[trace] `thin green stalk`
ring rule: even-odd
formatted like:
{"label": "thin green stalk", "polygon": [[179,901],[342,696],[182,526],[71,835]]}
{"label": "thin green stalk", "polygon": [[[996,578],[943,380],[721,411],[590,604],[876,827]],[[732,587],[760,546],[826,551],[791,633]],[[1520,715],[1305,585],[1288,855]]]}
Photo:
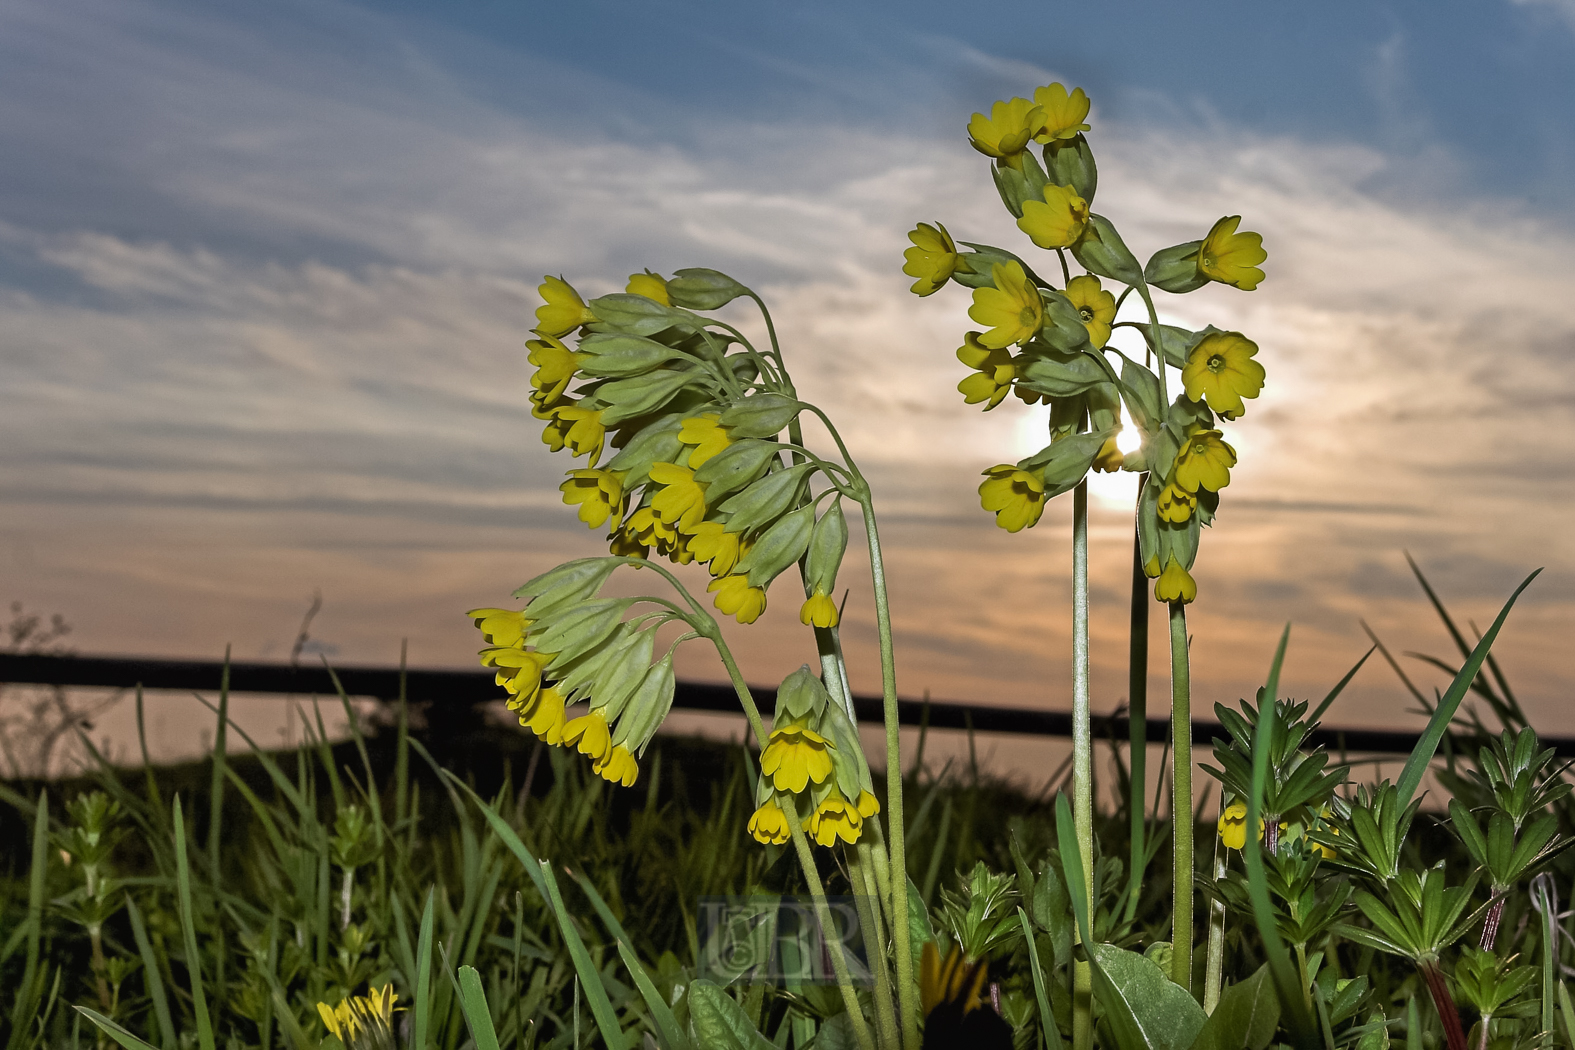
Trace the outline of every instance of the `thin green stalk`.
{"label": "thin green stalk", "polygon": [[[1080,860],[1084,871],[1093,871],[1093,836],[1092,739],[1089,679],[1087,485],[1086,479],[1075,486],[1073,506],[1073,713],[1072,736],[1073,758],[1073,816]],[[1091,974],[1087,962],[1074,963],[1074,1050],[1082,1050],[1091,1044]],[[1092,913],[1091,883],[1084,883],[1085,907]]]}
{"label": "thin green stalk", "polygon": [[[1224,943],[1226,908],[1223,900],[1216,899],[1211,902],[1209,918],[1206,972],[1203,1006],[1206,1013],[1212,1014],[1218,1003],[1222,992]],[[1213,876],[1215,884],[1224,880],[1227,871],[1225,855],[1221,850],[1220,842],[1217,835],[1214,840]]]}
{"label": "thin green stalk", "polygon": [[891,914],[902,918],[893,925],[896,976],[904,1046],[916,1050],[919,1045],[917,987],[913,974],[907,896],[908,886],[906,861],[903,792],[893,638],[885,574],[872,498],[866,487],[860,500],[866,530],[877,617],[883,685],[883,719],[886,731],[889,843],[891,858]]}
{"label": "thin green stalk", "polygon": [[[1149,609],[1148,581],[1142,565],[1141,546],[1135,526],[1134,531],[1129,631],[1129,869],[1129,881],[1126,917],[1129,922],[1135,918],[1147,859],[1145,794],[1146,790],[1147,700]],[[1139,493],[1146,484],[1147,474],[1139,475]]]}
{"label": "thin green stalk", "polygon": [[796,806],[791,801],[782,808],[788,823],[791,836],[813,900],[817,917],[824,935],[834,973],[857,1040],[862,1050],[874,1050],[876,1044],[860,1008],[840,941],[834,934],[837,928],[832,920],[829,906],[813,855],[798,817]]}
{"label": "thin green stalk", "polygon": [[1172,815],[1173,863],[1172,980],[1184,988],[1190,988],[1194,921],[1194,829],[1192,778],[1189,655],[1184,602],[1171,602],[1170,607],[1170,628],[1172,679],[1172,712],[1173,782]]}
{"label": "thin green stalk", "polygon": [[882,932],[873,874],[869,860],[868,844],[861,843],[852,851],[845,851],[850,884],[853,890],[855,907],[874,979],[873,1001],[880,1045],[900,1048],[900,1036],[893,1005],[889,968],[884,949],[886,940]]}

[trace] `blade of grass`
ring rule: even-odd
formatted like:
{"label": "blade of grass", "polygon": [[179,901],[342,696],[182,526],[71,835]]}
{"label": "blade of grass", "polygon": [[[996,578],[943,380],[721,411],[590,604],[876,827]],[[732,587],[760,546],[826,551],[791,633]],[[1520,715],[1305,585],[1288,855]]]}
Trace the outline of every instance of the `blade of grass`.
{"label": "blade of grass", "polygon": [[1028,916],[1022,907],[1018,907],[1017,911],[1025,940],[1031,966],[1034,987],[1046,1050],[1063,1050],[1064,1044],[1049,1002],[1045,980]]}
{"label": "blade of grass", "polygon": [[418,935],[414,997],[410,1046],[412,1050],[426,1050],[428,1029],[431,1021],[431,967],[434,926],[434,891],[429,889],[423,910]]}
{"label": "blade of grass", "polygon": [[1252,789],[1248,802],[1246,841],[1242,850],[1248,874],[1248,886],[1254,917],[1292,1039],[1303,1050],[1317,1050],[1322,1045],[1319,1030],[1308,1010],[1306,996],[1296,969],[1279,934],[1268,892],[1266,873],[1256,834],[1269,772],[1272,730],[1279,678],[1290,631],[1288,623],[1279,641],[1259,707],[1259,715],[1254,736]]}
{"label": "blade of grass", "polygon": [[467,965],[459,968],[458,984],[462,1011],[477,1050],[501,1050],[477,969]]}
{"label": "blade of grass", "polygon": [[48,859],[49,811],[47,791],[41,791],[34,815],[34,829],[30,867],[25,964],[22,981],[11,1014],[11,1033],[7,1043],[7,1050],[19,1050],[30,1017],[36,1013],[42,985],[39,975],[40,951]]}
{"label": "blade of grass", "polygon": [[652,1014],[653,1019],[661,1036],[664,1050],[691,1050],[690,1042],[677,1022],[674,1014],[627,943],[621,939],[617,945],[619,953]]}
{"label": "blade of grass", "polygon": [[1364,654],[1344,677],[1332,689],[1307,720],[1309,724],[1317,723],[1330,706],[1354,677],[1377,648],[1376,644]]}
{"label": "blade of grass", "polygon": [[135,708],[139,746],[143,764],[150,812],[162,816],[164,809],[161,795],[153,769],[148,749],[145,727],[143,686],[139,681],[136,685],[135,700]]}
{"label": "blade of grass", "polygon": [[143,964],[143,969],[148,995],[152,1002],[162,1050],[175,1050],[176,1042],[175,1031],[167,996],[157,958],[154,954],[140,910],[133,899],[127,894],[126,903],[128,916],[137,948]]}
{"label": "blade of grass", "polygon": [[407,815],[409,775],[407,675],[406,666],[408,639],[403,639],[401,645],[395,767],[395,825],[402,825]]}
{"label": "blade of grass", "polygon": [[86,1007],[74,1006],[73,1008],[79,1016],[85,1016],[101,1031],[127,1050],[159,1050],[110,1019]]}
{"label": "blade of grass", "polygon": [[212,772],[210,786],[207,849],[209,856],[210,884],[216,888],[221,885],[219,843],[223,821],[223,801],[227,755],[227,736],[231,648],[227,645],[221,676],[216,728],[212,753]]}
{"label": "blade of grass", "polygon": [[1541,572],[1540,568],[1528,576],[1512,594],[1488,631],[1474,649],[1438,703],[1425,731],[1405,763],[1397,784],[1399,806],[1404,807],[1410,803],[1465,694],[1476,677],[1493,643],[1518,597]]}
{"label": "blade of grass", "polygon": [[179,794],[174,797],[172,819],[175,842],[177,874],[177,895],[198,1040],[201,1050],[215,1050],[215,1042],[201,976],[201,965],[196,938],[191,891],[190,869],[188,861],[185,828]]}
{"label": "blade of grass", "polygon": [[1365,620],[1359,620],[1360,624],[1370,640],[1402,682],[1406,688],[1418,702],[1426,706],[1428,702],[1424,695],[1409,678],[1390,652]]}

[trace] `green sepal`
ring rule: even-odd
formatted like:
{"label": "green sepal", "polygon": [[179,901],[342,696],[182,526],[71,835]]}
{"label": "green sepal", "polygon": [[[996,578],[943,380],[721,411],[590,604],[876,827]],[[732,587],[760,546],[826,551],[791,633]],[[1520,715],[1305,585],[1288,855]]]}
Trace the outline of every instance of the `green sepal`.
{"label": "green sepal", "polygon": [[629,643],[621,647],[618,652],[600,667],[590,698],[592,709],[601,711],[606,721],[611,724],[619,717],[629,699],[641,685],[652,660],[655,635],[653,630],[637,630]]}
{"label": "green sepal", "polygon": [[677,413],[663,416],[636,432],[623,449],[606,464],[606,470],[623,472],[622,486],[626,492],[645,484],[648,479],[650,467],[656,462],[677,463],[687,447],[678,440],[683,414]]}
{"label": "green sepal", "polygon": [[1204,334],[1169,325],[1159,325],[1156,332],[1155,326],[1147,323],[1139,323],[1135,326],[1141,331],[1145,338],[1150,350],[1162,351],[1165,361],[1172,366],[1180,368],[1186,365],[1190,352]]}
{"label": "green sepal", "polygon": [[856,728],[837,704],[826,704],[818,732],[830,739],[833,746],[827,750],[832,763],[837,788],[847,800],[857,802],[862,791],[874,791],[868,772],[860,760],[862,749]]}
{"label": "green sepal", "polygon": [[767,391],[736,401],[725,407],[721,414],[720,424],[730,428],[735,438],[772,438],[781,432],[799,413],[803,406],[798,400],[779,393]]}
{"label": "green sepal", "polygon": [[782,516],[763,533],[739,562],[733,573],[746,573],[749,587],[764,587],[803,556],[809,544],[814,524],[814,504],[806,505]]}
{"label": "green sepal", "polygon": [[606,598],[586,601],[545,623],[539,632],[534,632],[530,640],[542,652],[558,654],[553,664],[565,664],[602,643],[617,627],[624,613],[635,600],[626,598]]}
{"label": "green sepal", "polygon": [[666,405],[690,383],[699,381],[706,373],[700,368],[682,367],[657,371],[634,377],[616,380],[600,385],[595,392],[595,400],[608,406],[602,410],[601,421],[605,426],[612,427],[622,422],[648,414]]}
{"label": "green sepal", "polygon": [[1041,298],[1044,305],[1045,325],[1032,344],[1042,343],[1057,351],[1068,353],[1083,351],[1092,348],[1088,332],[1077,309],[1063,293],[1053,290],[1041,289]]}
{"label": "green sepal", "polygon": [[707,505],[715,506],[720,497],[743,489],[757,480],[782,449],[774,442],[752,439],[733,442],[695,470],[694,481],[707,486]]}
{"label": "green sepal", "polygon": [[1085,232],[1071,248],[1073,255],[1089,272],[1129,285],[1139,285],[1143,280],[1140,266],[1111,223],[1101,215],[1091,214]]}
{"label": "green sepal", "polygon": [[718,509],[730,515],[725,531],[732,533],[748,532],[775,520],[789,510],[797,500],[810,471],[815,469],[813,464],[805,463],[770,473],[722,503]]}
{"label": "green sepal", "polygon": [[736,298],[749,294],[749,289],[730,277],[715,270],[706,268],[686,268],[675,271],[674,277],[667,282],[668,296],[675,306],[693,310],[715,310]]}
{"label": "green sepal", "polygon": [[849,540],[848,524],[841,507],[840,497],[835,497],[830,505],[815,524],[808,547],[806,567],[806,584],[813,594],[816,589],[830,596]]}
{"label": "green sepal", "polygon": [[560,565],[532,579],[513,592],[513,598],[531,598],[529,605],[532,619],[539,619],[547,615],[555,608],[577,603],[592,597],[620,563],[617,559],[602,556],[574,560]]}
{"label": "green sepal", "polygon": [[1145,445],[1155,435],[1161,425],[1162,409],[1159,381],[1156,375],[1148,368],[1124,356],[1120,374],[1121,388],[1128,415],[1145,437]]}
{"label": "green sepal", "polygon": [[614,293],[594,299],[588,304],[600,323],[611,329],[638,336],[651,336],[669,329],[697,330],[703,327],[705,321],[686,311],[666,306],[645,296],[626,293]]}
{"label": "green sepal", "polygon": [[644,374],[671,360],[690,360],[687,354],[654,340],[638,336],[619,334],[592,334],[584,337],[579,344],[579,352],[584,355],[580,365],[580,371],[591,377],[631,377]]}
{"label": "green sepal", "polygon": [[1155,253],[1144,268],[1144,277],[1149,285],[1171,293],[1186,293],[1200,288],[1209,283],[1209,279],[1200,273],[1197,264],[1197,257],[1203,241],[1197,240],[1173,246]]}
{"label": "green sepal", "polygon": [[1079,133],[1071,140],[1058,139],[1046,144],[1043,150],[1044,160],[1048,181],[1059,186],[1069,186],[1091,206],[1097,189],[1097,167],[1093,154],[1083,133]]}
{"label": "green sepal", "polygon": [[830,701],[830,697],[820,678],[812,672],[808,665],[804,664],[785,678],[777,690],[774,726],[779,727],[791,721],[809,716],[817,722]]}
{"label": "green sepal", "polygon": [[1072,489],[1087,473],[1095,457],[1104,443],[1115,431],[1107,430],[1073,435],[1056,442],[1018,464],[1021,469],[1038,472],[1044,478],[1045,498],[1049,499]]}
{"label": "green sepal", "polygon": [[1021,356],[1017,382],[1028,389],[1054,399],[1075,397],[1111,380],[1108,364],[1092,353],[1065,353],[1033,346]]}
{"label": "green sepal", "polygon": [[599,646],[570,661],[555,660],[549,667],[557,679],[555,686],[568,705],[591,697],[604,666],[614,659],[622,650],[636,640],[637,624],[625,621]]}
{"label": "green sepal", "polygon": [[1047,182],[1047,175],[1037,159],[1025,151],[1021,156],[1022,162],[1021,169],[993,164],[991,170],[998,191],[1004,204],[1014,217],[1021,218],[1023,213],[1023,204],[1027,201],[1043,201],[1043,189]]}
{"label": "green sepal", "polygon": [[675,694],[675,679],[672,663],[672,653],[648,668],[636,687],[630,694],[611,739],[612,744],[623,746],[637,757],[642,757],[647,746],[671,709]]}
{"label": "green sepal", "polygon": [[952,275],[952,280],[969,288],[994,287],[993,267],[1009,262],[1017,262],[1029,277],[1041,288],[1051,287],[1050,283],[1039,277],[1023,258],[996,246],[971,242],[955,242],[975,250],[973,252],[960,254],[957,268]]}

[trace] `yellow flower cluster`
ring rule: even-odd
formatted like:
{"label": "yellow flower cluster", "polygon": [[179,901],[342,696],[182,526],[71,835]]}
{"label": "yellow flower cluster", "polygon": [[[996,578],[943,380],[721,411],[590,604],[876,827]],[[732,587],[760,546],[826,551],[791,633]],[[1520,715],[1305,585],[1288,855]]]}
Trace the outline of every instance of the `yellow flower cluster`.
{"label": "yellow flower cluster", "polygon": [[[790,824],[783,806],[792,806],[808,836],[824,847],[834,846],[837,842],[856,843],[862,834],[865,821],[879,813],[879,803],[867,786],[868,770],[857,750],[857,736],[846,716],[829,708],[826,695],[805,668],[783,684],[773,730],[761,755],[760,801],[748,824],[749,833],[762,844],[782,844],[790,838]],[[841,724],[845,749],[838,748],[830,723]],[[797,700],[783,701],[795,679],[798,683]],[[801,701],[811,695],[819,697],[808,704]]]}
{"label": "yellow flower cluster", "polygon": [[1017,97],[993,103],[990,114],[974,113],[968,126],[970,141],[974,148],[1004,166],[1021,168],[1023,155],[1030,141],[1046,144],[1054,141],[1071,139],[1090,128],[1085,122],[1091,105],[1083,89],[1077,88],[1069,95],[1063,85],[1054,83],[1037,89],[1032,100]]}
{"label": "yellow flower cluster", "polygon": [[392,1021],[398,996],[389,984],[380,989],[371,987],[367,995],[347,997],[334,1007],[319,1001],[317,1011],[328,1033],[348,1048],[361,1043],[363,1035],[371,1037],[364,1041],[370,1044],[385,1042],[392,1032]]}

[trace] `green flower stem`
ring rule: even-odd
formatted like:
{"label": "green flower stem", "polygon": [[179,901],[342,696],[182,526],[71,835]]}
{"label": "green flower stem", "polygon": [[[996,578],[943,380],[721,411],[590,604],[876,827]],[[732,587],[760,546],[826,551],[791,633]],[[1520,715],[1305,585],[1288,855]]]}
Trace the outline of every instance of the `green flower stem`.
{"label": "green flower stem", "polygon": [[890,914],[900,920],[892,923],[898,996],[904,1046],[914,1050],[919,1047],[917,988],[913,973],[908,912],[908,885],[905,846],[905,824],[894,652],[886,579],[872,499],[866,487],[860,501],[866,530],[876,609],[883,684],[883,718],[886,734],[889,838],[891,859]]}
{"label": "green flower stem", "polygon": [[[1082,871],[1093,872],[1093,838],[1092,743],[1089,674],[1088,522],[1087,479],[1077,483],[1073,495],[1073,733],[1073,817]],[[1091,1006],[1091,973],[1086,961],[1074,965],[1074,1050],[1081,1050],[1089,1044],[1078,1040],[1078,1036],[1088,1039],[1092,1034],[1089,1013]],[[1084,886],[1085,906],[1092,915],[1092,883],[1089,879]]]}
{"label": "green flower stem", "polygon": [[840,940],[832,935],[837,928],[833,923],[829,906],[812,852],[798,817],[796,805],[791,802],[781,807],[788,823],[791,836],[815,906],[818,921],[824,934],[834,973],[857,1040],[862,1050],[875,1050],[876,1044],[864,1017],[853,986]]}
{"label": "green flower stem", "polygon": [[[1224,943],[1226,908],[1223,900],[1215,899],[1210,906],[1206,972],[1203,1006],[1206,1013],[1212,1014],[1218,1004],[1222,991]],[[1218,836],[1214,840],[1213,878],[1215,883],[1222,882],[1227,873],[1226,858]]]}
{"label": "green flower stem", "polygon": [[1192,777],[1189,658],[1184,602],[1171,602],[1170,607],[1170,630],[1172,674],[1173,822],[1173,908],[1172,937],[1173,953],[1172,980],[1184,988],[1190,988],[1194,921],[1194,829]]}
{"label": "green flower stem", "polygon": [[882,931],[868,844],[861,842],[851,851],[845,851],[849,878],[854,893],[854,901],[875,983],[873,999],[880,1045],[897,1050],[901,1044],[893,1003],[888,962],[884,950],[886,940]]}
{"label": "green flower stem", "polygon": [[[1141,544],[1135,528],[1134,538],[1129,637],[1129,784],[1130,846],[1128,896],[1126,914],[1128,922],[1135,918],[1141,894],[1147,854],[1146,843],[1147,822],[1145,809],[1149,606],[1148,581],[1142,566]],[[1139,476],[1139,493],[1148,480],[1145,472]]]}
{"label": "green flower stem", "polygon": [[1167,364],[1163,351],[1163,345],[1158,318],[1148,287],[1141,283],[1136,287],[1146,307],[1153,337],[1147,341],[1156,359],[1155,373],[1159,383],[1161,421],[1168,420],[1170,401],[1167,390],[1166,371]]}

